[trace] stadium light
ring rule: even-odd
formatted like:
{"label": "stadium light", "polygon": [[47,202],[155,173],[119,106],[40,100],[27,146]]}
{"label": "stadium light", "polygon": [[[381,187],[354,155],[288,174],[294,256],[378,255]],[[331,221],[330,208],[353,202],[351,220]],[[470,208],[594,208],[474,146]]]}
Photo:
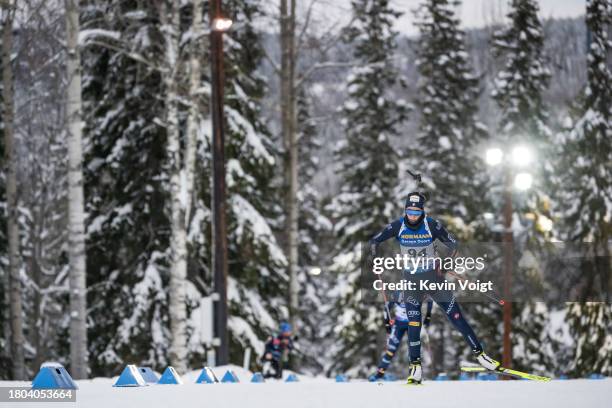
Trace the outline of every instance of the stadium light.
{"label": "stadium light", "polygon": [[503,159],[503,152],[501,149],[497,148],[489,148],[491,149],[487,149],[485,159],[486,163],[491,166],[496,166],[502,163]]}
{"label": "stadium light", "polygon": [[[513,188],[520,191],[525,191],[532,186],[533,180],[532,175],[524,171],[514,175],[515,168],[528,166],[533,160],[533,155],[530,149],[525,146],[516,146],[512,150],[510,155],[505,155],[502,149],[495,147],[486,150],[485,161],[490,166],[502,166],[503,176],[503,224],[504,228],[503,237],[504,246],[503,277],[503,294],[504,298],[503,311],[503,366],[512,366],[512,344],[511,340],[512,322],[511,292],[513,269],[513,257],[512,250],[514,238],[512,228],[513,213],[512,194]],[[489,222],[490,218],[485,215],[485,219]]]}
{"label": "stadium light", "polygon": [[531,150],[524,146],[516,146],[512,151],[512,160],[513,164],[519,167],[524,167],[528,165],[532,162],[533,158],[533,154],[532,154]]}
{"label": "stadium light", "polygon": [[312,267],[309,272],[311,276],[317,276],[321,274],[321,268],[317,267]]}
{"label": "stadium light", "polygon": [[528,173],[522,172],[523,173],[519,173],[515,176],[514,183],[514,187],[518,190],[523,191],[528,189],[531,187],[533,180],[532,176]]}
{"label": "stadium light", "polygon": [[232,26],[233,22],[231,19],[223,17],[218,17],[213,20],[213,22],[212,26],[214,31],[222,31],[222,32],[226,31]]}

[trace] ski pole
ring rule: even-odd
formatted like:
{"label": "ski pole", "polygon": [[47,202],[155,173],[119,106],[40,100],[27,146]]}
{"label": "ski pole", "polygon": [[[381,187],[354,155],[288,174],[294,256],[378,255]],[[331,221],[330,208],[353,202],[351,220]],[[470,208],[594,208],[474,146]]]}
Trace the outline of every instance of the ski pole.
{"label": "ski pole", "polygon": [[[506,303],[504,299],[499,299],[496,294],[491,294],[484,292],[486,293],[481,293],[485,296],[496,303],[502,306]],[[462,277],[454,271],[446,271],[444,272],[454,277],[461,281],[466,281],[467,279]]]}
{"label": "ski pole", "polygon": [[[387,314],[387,318],[391,323],[391,315],[388,303],[388,299],[386,295],[386,292],[384,288],[384,281],[382,277],[382,272],[379,277],[382,283],[383,283],[382,290],[381,290],[383,298],[384,304],[384,308]],[[386,337],[388,343],[390,333],[387,333]]]}
{"label": "ski pole", "polygon": [[[434,359],[433,358],[433,353],[431,347],[430,338],[428,332],[428,327],[426,327],[424,323],[422,327],[425,339],[425,346],[430,362],[430,364],[433,364]],[[429,306],[432,301],[431,296],[428,302],[427,308],[428,310],[426,316],[432,317],[431,316]]]}
{"label": "ski pole", "polygon": [[417,181],[417,188],[421,188],[420,187],[422,183],[422,177],[420,173],[415,173],[408,169],[407,168],[407,173],[411,175],[413,178],[416,183]]}
{"label": "ski pole", "polygon": [[[381,273],[379,276],[380,279],[383,284],[381,292],[382,292],[383,299],[384,303],[384,308],[387,314],[389,320],[390,318],[391,320],[391,316],[388,304],[388,302],[385,289],[384,288],[384,281]],[[371,254],[374,258],[376,255],[376,250],[375,248]]]}
{"label": "ski pole", "polygon": [[384,281],[382,278],[382,273],[380,276],[380,279],[383,284],[382,294],[384,303],[384,307],[386,311],[388,319],[391,320],[391,316],[390,311],[388,304],[388,300],[386,294],[386,292],[384,288]]}

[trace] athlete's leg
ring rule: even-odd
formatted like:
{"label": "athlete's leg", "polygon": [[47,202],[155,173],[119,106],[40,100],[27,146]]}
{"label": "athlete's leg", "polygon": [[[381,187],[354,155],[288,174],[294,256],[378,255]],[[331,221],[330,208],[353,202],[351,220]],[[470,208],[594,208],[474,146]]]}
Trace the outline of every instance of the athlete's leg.
{"label": "athlete's leg", "polygon": [[405,301],[407,314],[409,322],[408,332],[409,352],[410,362],[420,362],[421,354],[421,344],[420,340],[421,324],[421,299],[410,298]]}
{"label": "athlete's leg", "polygon": [[472,349],[474,353],[478,353],[482,352],[482,348],[481,344],[473,330],[465,318],[457,301],[455,296],[448,292],[439,292],[432,295],[433,298],[443,311],[444,310],[449,320],[453,325],[462,335]]}
{"label": "athlete's leg", "polygon": [[413,297],[408,299],[405,301],[407,314],[409,320],[408,325],[409,355],[410,359],[409,374],[407,378],[407,384],[420,384],[422,380],[421,353],[420,330],[421,332],[421,315],[422,295],[417,298]]}
{"label": "athlete's leg", "polygon": [[388,337],[386,348],[378,367],[378,372],[383,374],[390,364],[398,349],[402,338],[406,332],[406,328],[393,325],[391,332]]}

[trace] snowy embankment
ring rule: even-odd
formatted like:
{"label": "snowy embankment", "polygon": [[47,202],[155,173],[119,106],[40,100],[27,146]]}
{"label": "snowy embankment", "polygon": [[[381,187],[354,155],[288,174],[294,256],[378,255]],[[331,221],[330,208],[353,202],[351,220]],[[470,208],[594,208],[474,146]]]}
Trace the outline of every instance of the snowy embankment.
{"label": "snowy embankment", "polygon": [[[89,408],[204,408],[275,408],[320,408],[359,407],[370,408],[396,406],[425,408],[430,407],[502,408],[585,407],[601,408],[609,405],[612,400],[612,379],[600,380],[557,380],[549,382],[511,381],[428,381],[422,386],[405,387],[402,381],[379,384],[356,380],[346,383],[337,383],[332,379],[300,376],[300,381],[295,383],[271,381],[261,384],[249,384],[251,373],[233,366],[241,384],[194,384],[199,372],[195,370],[183,376],[184,385],[157,385],[129,388],[112,388],[115,378],[99,378],[78,382],[77,403],[1,403],[2,408],[40,408],[48,406],[52,408],[70,407]],[[27,382],[0,382],[0,387],[17,386],[30,386]],[[213,368],[217,376],[221,378],[226,368]]]}

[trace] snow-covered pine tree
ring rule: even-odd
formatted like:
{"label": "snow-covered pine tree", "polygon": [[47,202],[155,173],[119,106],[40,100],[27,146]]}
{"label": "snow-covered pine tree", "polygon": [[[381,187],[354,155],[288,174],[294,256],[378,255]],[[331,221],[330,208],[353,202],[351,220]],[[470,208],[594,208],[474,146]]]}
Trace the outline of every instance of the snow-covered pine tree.
{"label": "snow-covered pine tree", "polygon": [[459,217],[464,223],[469,223],[486,209],[483,205],[484,190],[483,163],[475,148],[487,137],[486,127],[477,119],[479,87],[479,79],[472,71],[465,44],[465,34],[459,27],[460,22],[455,13],[455,6],[460,2],[451,0],[426,0],[416,11],[416,25],[419,29],[420,37],[418,43],[416,65],[419,73],[418,96],[421,118],[418,134],[410,153],[415,168],[423,172],[426,188],[432,198],[427,208],[439,216]]}
{"label": "snow-covered pine tree", "polygon": [[14,43],[13,28],[16,12],[16,3],[12,1],[2,5],[2,59],[4,63],[2,66],[3,98],[2,113],[3,123],[4,171],[6,203],[6,235],[8,243],[7,252],[8,293],[10,330],[10,345],[12,373],[11,379],[22,380],[26,378],[25,355],[25,340],[23,332],[23,319],[22,296],[23,288],[21,278],[21,262],[19,251],[20,240],[18,220],[19,216],[19,201],[17,183],[17,171],[18,163],[14,127],[15,121],[14,96],[15,92],[14,79],[14,69],[12,61]]}
{"label": "snow-covered pine tree", "polygon": [[298,192],[299,214],[299,252],[300,266],[298,275],[299,289],[299,326],[300,348],[302,360],[298,367],[303,370],[311,370],[314,374],[320,373],[324,365],[326,339],[322,338],[321,333],[326,331],[329,325],[329,304],[325,300],[325,294],[332,282],[328,273],[320,273],[324,262],[323,256],[326,251],[322,244],[330,238],[333,227],[329,219],[323,212],[322,196],[313,183],[313,179],[320,166],[317,153],[321,146],[317,127],[311,117],[311,100],[302,90],[297,99],[297,129],[298,155],[301,159],[299,165],[298,179],[300,188]]}
{"label": "snow-covered pine tree", "polygon": [[[415,12],[416,22],[420,35],[418,41],[416,66],[419,74],[418,89],[418,104],[421,114],[418,134],[410,150],[409,166],[423,173],[425,188],[431,200],[427,205],[428,211],[435,217],[440,217],[455,234],[466,236],[468,228],[487,233],[480,223],[480,214],[491,210],[486,194],[486,179],[484,165],[477,148],[487,136],[487,129],[477,118],[478,109],[479,79],[472,71],[465,43],[465,33],[461,30],[459,19],[454,12],[459,1],[447,0],[426,0]],[[460,342],[444,344],[444,330],[448,330],[446,317],[433,319],[430,330],[434,351],[434,371],[445,371],[445,355],[457,356],[468,353],[469,349]],[[481,315],[489,315],[490,304],[486,303],[481,306],[488,310]]]}
{"label": "snow-covered pine tree", "polygon": [[360,262],[362,246],[397,215],[397,205],[404,197],[393,197],[394,190],[398,183],[398,152],[392,145],[392,140],[398,136],[399,126],[408,113],[408,104],[389,96],[390,92],[398,83],[398,72],[392,61],[396,46],[396,33],[393,27],[400,13],[394,10],[388,0],[356,0],[351,3],[354,22],[345,32],[345,41],[354,46],[353,58],[359,66],[351,70],[347,83],[348,97],[341,109],[342,120],[345,136],[338,144],[334,151],[342,188],[330,207],[335,220],[336,254],[331,269],[337,273],[337,283],[329,294],[337,299],[331,311],[336,321],[331,334],[336,340],[331,353],[335,357],[326,370],[347,372],[351,375],[364,374],[376,364],[381,350],[377,337],[382,334],[382,304],[366,304],[360,285]]}
{"label": "snow-covered pine tree", "polygon": [[[608,35],[612,19],[612,3],[608,0],[588,0],[586,7],[586,20],[588,31],[587,83],[584,91],[572,107],[567,123],[568,130],[561,137],[561,159],[558,164],[558,174],[560,178],[559,215],[565,222],[565,241],[589,242],[582,267],[581,276],[591,280],[593,286],[585,288],[585,299],[589,299],[587,293],[610,284],[603,278],[609,275],[611,254],[608,246],[612,235],[612,168],[609,163],[612,152],[612,77],[608,64],[611,46]],[[573,363],[570,368],[574,376],[583,376],[591,373],[612,374],[612,306],[608,303],[572,303],[568,307],[568,318],[572,335],[577,340]],[[605,302],[610,299],[597,299]]]}
{"label": "snow-covered pine tree", "polygon": [[91,325],[89,329],[91,364],[92,373],[99,375],[113,375],[127,362],[137,361],[161,369],[166,366],[169,340],[168,325],[168,305],[165,291],[168,281],[169,252],[169,222],[165,210],[168,198],[165,143],[166,139],[162,123],[164,103],[160,98],[162,81],[158,63],[164,48],[153,3],[119,3],[112,1],[87,1],[82,4],[82,28],[85,33],[96,33],[96,37],[83,35],[83,84],[85,131],[85,184],[88,219],[88,302]]}
{"label": "snow-covered pine tree", "polygon": [[210,99],[210,84],[205,75],[208,48],[203,46],[208,37],[204,33],[208,14],[204,10],[207,2],[200,0],[194,0],[188,9],[192,17],[189,30],[190,44],[187,48],[188,72],[187,98],[189,102],[185,127],[184,156],[184,164],[182,181],[184,194],[189,199],[185,209],[187,240],[187,311],[191,318],[187,321],[188,341],[188,357],[190,366],[198,366],[205,357],[205,353],[210,345],[202,343],[198,331],[197,313],[192,314],[193,309],[199,307],[201,298],[210,294],[212,287],[207,280],[210,270],[211,249],[206,243],[208,239],[206,225],[210,223],[210,199],[204,202],[202,191],[209,188],[209,182],[211,175],[211,156],[209,139],[211,124],[208,107]]}
{"label": "snow-covered pine tree", "polygon": [[69,317],[68,302],[69,296],[67,254],[67,157],[65,125],[65,106],[57,101],[65,100],[66,74],[63,64],[49,63],[63,54],[64,46],[56,40],[64,36],[63,8],[56,1],[36,0],[23,9],[21,18],[30,23],[21,25],[16,38],[20,56],[16,60],[15,81],[16,87],[15,100],[16,122],[15,126],[20,156],[18,171],[20,190],[20,221],[22,276],[24,287],[25,333],[27,340],[29,372],[36,373],[43,361],[54,360],[69,365],[68,335]]}
{"label": "snow-covered pine tree", "polygon": [[[84,4],[84,45],[86,50],[84,83],[87,120],[87,191],[90,218],[88,254],[92,276],[91,305],[96,324],[91,330],[91,354],[99,357],[91,365],[99,373],[112,373],[126,361],[140,361],[160,368],[167,364],[169,335],[166,292],[169,260],[169,220],[165,211],[168,204],[168,176],[165,147],[166,133],[162,121],[165,101],[161,99],[161,66],[164,50],[156,6],[148,3],[124,4],[109,1]],[[263,340],[286,313],[283,307],[286,279],[282,271],[285,259],[274,237],[280,212],[277,193],[271,185],[276,155],[259,111],[257,101],[265,91],[264,82],[254,73],[262,56],[251,20],[259,11],[259,2],[224,2],[224,11],[232,18],[237,28],[226,34],[226,90],[228,198],[230,275],[229,280],[231,356],[233,362],[241,361],[241,351],[248,346],[263,351]],[[209,267],[210,248],[208,223],[210,215],[209,145],[205,139],[211,122],[202,119],[198,122],[197,175],[195,181],[196,199],[190,211],[188,278],[195,286],[188,282],[188,311],[197,306],[197,298],[211,290]],[[190,358],[200,361],[203,348],[195,337],[189,338]],[[181,7],[181,31],[190,26],[191,4]],[[183,129],[186,108],[179,104],[179,126]],[[210,88],[204,81],[200,89],[203,104]],[[201,58],[203,75],[208,72],[205,53]],[[194,333],[194,327],[188,322],[188,337]],[[181,84],[187,81],[186,76],[180,76]],[[118,311],[109,316],[107,310]]]}
{"label": "snow-covered pine tree", "polygon": [[[503,66],[495,78],[492,96],[500,109],[499,132],[499,142],[509,146],[525,145],[534,152],[537,161],[530,166],[536,181],[520,208],[520,214],[528,213],[532,221],[526,231],[527,235],[520,251],[539,250],[541,244],[551,237],[549,229],[541,229],[543,219],[550,221],[549,209],[552,166],[551,149],[552,132],[548,125],[548,113],[542,98],[549,84],[550,74],[544,55],[544,39],[542,26],[538,17],[539,5],[533,0],[512,0],[507,18],[510,25],[494,34],[494,53]],[[513,362],[518,369],[537,369],[542,372],[550,372],[554,363],[554,346],[552,339],[547,339],[546,322],[549,315],[546,305],[530,302],[513,304],[514,325],[513,336],[514,347]],[[525,268],[519,268],[515,273],[516,287],[534,284],[529,280],[540,275],[531,273]]]}
{"label": "snow-covered pine tree", "polygon": [[513,303],[513,322],[512,341],[513,345],[512,356],[513,366],[520,370],[529,370],[547,375],[555,375],[559,370],[559,354],[560,345],[555,336],[551,334],[551,309],[543,302],[531,302]]}
{"label": "snow-covered pine tree", "polygon": [[224,35],[226,81],[225,94],[227,182],[228,190],[228,246],[229,268],[228,286],[230,346],[230,361],[240,362],[243,350],[248,347],[254,348],[256,354],[263,352],[263,340],[277,329],[279,321],[288,317],[287,300],[288,278],[285,271],[287,261],[280,246],[275,237],[275,232],[279,229],[282,210],[279,204],[281,192],[273,181],[279,153],[273,144],[268,130],[262,118],[260,101],[266,89],[264,80],[256,72],[263,56],[259,35],[252,22],[263,11],[260,0],[245,1],[231,0],[223,3],[224,11],[233,21],[237,28]]}
{"label": "snow-covered pine tree", "polygon": [[[3,89],[3,81],[0,81],[0,122],[0,157],[2,160],[2,165],[0,165],[0,310],[3,310],[0,314],[0,347],[3,351],[0,354],[0,379],[10,379],[10,357],[8,343],[9,345],[9,337],[8,292],[8,266],[7,251],[8,245],[7,238],[6,189],[6,185],[4,139],[4,130],[3,120],[4,116]],[[2,54],[0,51],[0,71],[3,64]],[[3,37],[0,35],[0,49],[2,49],[2,43]]]}
{"label": "snow-covered pine tree", "polygon": [[533,0],[512,0],[511,9],[507,16],[510,25],[494,34],[493,47],[495,55],[502,65],[502,69],[497,73],[491,95],[497,103],[500,113],[498,142],[514,145],[526,145],[538,160],[529,167],[535,175],[535,183],[525,204],[521,206],[524,213],[528,212],[533,222],[529,236],[531,240],[544,241],[552,237],[549,228],[543,228],[544,224],[550,222],[550,204],[551,176],[553,169],[551,144],[553,133],[548,124],[549,115],[543,99],[549,84],[551,75],[544,52],[544,40],[543,27],[538,17],[539,5]]}
{"label": "snow-covered pine tree", "polygon": [[509,23],[507,27],[495,33],[493,44],[495,56],[501,61],[503,68],[497,74],[492,95],[499,107],[501,113],[499,127],[504,140],[518,143],[527,141],[531,144],[536,144],[535,148],[545,147],[552,135],[547,123],[548,116],[543,100],[543,94],[549,85],[550,73],[544,57],[544,37],[541,23],[538,17],[539,6],[535,0],[512,0],[510,5],[511,9],[507,16]]}
{"label": "snow-covered pine tree", "polygon": [[611,361],[612,351],[612,336],[611,332],[612,320],[612,310],[609,302],[585,302],[583,303],[571,303],[568,307],[567,316],[570,326],[570,332],[576,343],[571,366],[565,368],[570,370],[571,375],[580,378],[594,374],[602,374],[609,377],[612,367]]}

